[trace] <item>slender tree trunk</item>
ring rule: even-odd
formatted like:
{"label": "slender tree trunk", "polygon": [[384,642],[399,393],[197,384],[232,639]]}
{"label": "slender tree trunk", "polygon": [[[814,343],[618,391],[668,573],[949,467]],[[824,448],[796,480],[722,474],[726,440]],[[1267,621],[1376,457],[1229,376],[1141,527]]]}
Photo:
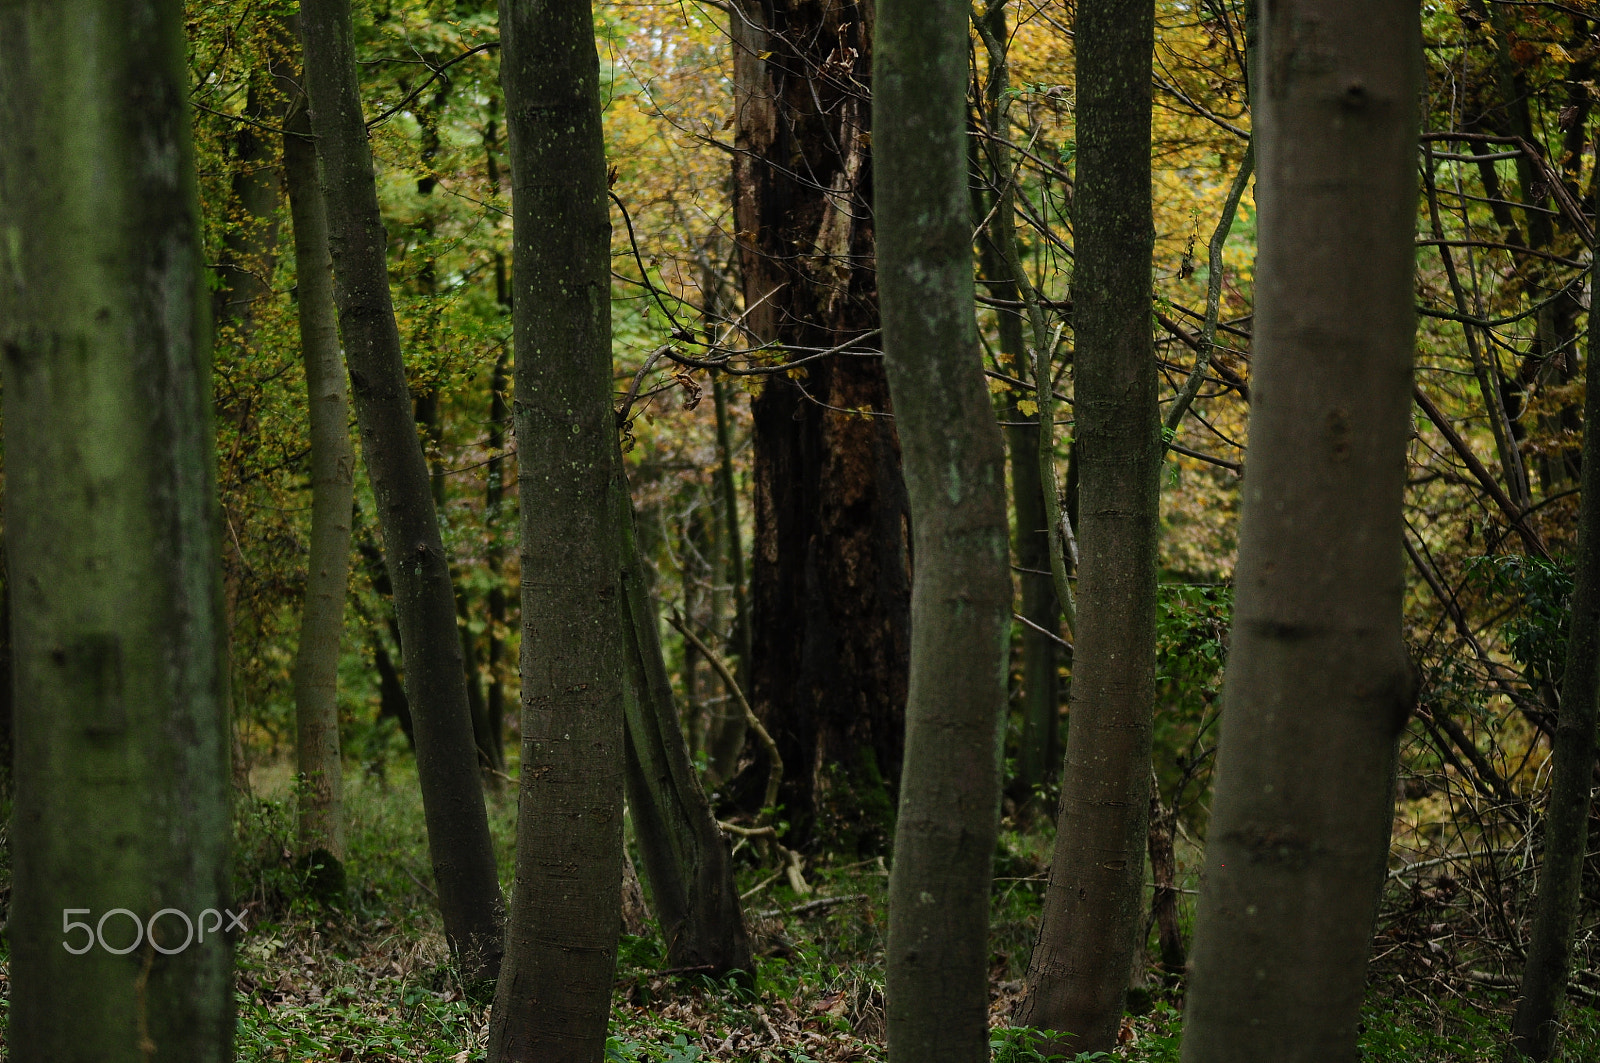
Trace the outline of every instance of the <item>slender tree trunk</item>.
{"label": "slender tree trunk", "polygon": [[622,470],[618,468],[615,519],[621,542],[623,624],[627,657],[627,686],[624,693],[627,724],[627,797],[639,850],[668,952],[668,965],[719,976],[735,971],[754,977],[750,940],[742,915],[727,845],[689,759],[659,641],[658,622],[636,545],[633,509]]}
{"label": "slender tree trunk", "polygon": [[504,562],[505,550],[502,545],[500,525],[503,518],[504,476],[504,425],[511,415],[504,397],[508,382],[508,356],[503,351],[496,361],[491,380],[489,447],[485,501],[486,534],[491,542],[485,556],[493,581],[486,597],[486,661],[487,685],[480,743],[487,743],[491,770],[505,772],[505,686],[500,674],[503,651],[502,631],[507,618]]}
{"label": "slender tree trunk", "polygon": [[[278,214],[283,192],[269,134],[256,125],[237,123],[231,127],[231,203],[223,240],[223,259],[216,269],[217,285],[212,294],[213,320],[219,344],[247,348],[254,336],[257,301],[270,294],[278,243]],[[252,73],[245,106],[246,116],[268,127],[282,122],[284,100],[290,96],[265,89],[265,71]]]}
{"label": "slender tree trunk", "polygon": [[311,448],[312,514],[305,594],[294,674],[297,768],[300,778],[298,838],[301,856],[324,864],[321,880],[330,892],[341,892],[345,851],[337,693],[338,664],[348,586],[355,454],[348,434],[349,413],[345,366],[339,341],[326,216],[308,110],[291,77],[281,86],[293,102],[283,143],[285,180],[294,234],[298,317],[307,385]]}
{"label": "slender tree trunk", "polygon": [[1168,979],[1178,979],[1183,973],[1186,961],[1186,954],[1178,914],[1178,894],[1174,839],[1177,810],[1165,808],[1161,801],[1156,779],[1152,779],[1147,844],[1153,888],[1151,907],[1151,919],[1156,927],[1163,971]]}
{"label": "slender tree trunk", "polygon": [[366,466],[375,497],[387,571],[400,628],[407,699],[415,730],[415,745],[431,855],[446,936],[469,981],[492,979],[499,967],[503,907],[477,765],[450,575],[429,484],[429,471],[414,424],[387,273],[386,244],[360,98],[348,0],[303,0],[301,14],[306,80],[328,215],[338,311]]}
{"label": "slender tree trunk", "polygon": [[516,881],[505,968],[498,988],[488,1042],[492,1062],[596,1063],[604,1051],[620,921],[625,735],[619,544],[613,517],[617,440],[611,393],[610,229],[594,28],[589,0],[501,0],[502,75],[512,162],[514,235],[515,419],[520,458],[523,721]]}
{"label": "slender tree trunk", "polygon": [[[1020,614],[1027,621],[1022,630],[1022,731],[1016,753],[1016,771],[1010,791],[1019,808],[1030,806],[1037,791],[1048,783],[1061,756],[1057,642],[1049,636],[1059,628],[1060,614],[1050,567],[1050,543],[1044,503],[1038,423],[1029,424],[1017,404],[1015,392],[1008,392],[1004,412],[1015,518],[1014,549],[1021,593]],[[997,309],[999,346],[1013,376],[1026,381],[1034,370],[1025,338],[1021,285],[1027,279],[1016,277],[1006,263],[1015,253],[1015,214],[1009,149],[991,144],[984,153],[991,160],[989,180],[998,191],[980,247],[981,270],[993,297],[1020,305]],[[1004,2],[997,0],[985,11],[985,43],[996,50],[989,57],[987,99],[990,131],[1006,137],[1002,99],[1009,86],[1009,68],[1004,47],[1009,38]]]}
{"label": "slender tree trunk", "polygon": [[1078,159],[1074,214],[1076,262],[1073,284],[1076,340],[1075,445],[1080,469],[1077,532],[1080,560],[1071,706],[1056,845],[1042,924],[1018,1017],[1022,1024],[1065,1032],[1054,1051],[1108,1051],[1114,1046],[1141,920],[1154,682],[1159,477],[1162,452],[1150,309],[1153,233],[1151,208],[1150,127],[1153,6],[1150,0],[1084,0],[1077,13]]}
{"label": "slender tree trunk", "polygon": [[1404,577],[1402,508],[1412,387],[1414,234],[1421,45],[1418,5],[1410,0],[1283,0],[1263,7],[1255,100],[1259,242],[1249,445],[1218,775],[1191,965],[1183,1053],[1186,1063],[1353,1061],[1373,923],[1388,853],[1397,740],[1414,701],[1415,681],[1401,636]]}
{"label": "slender tree trunk", "polygon": [[[1541,1062],[1552,1057],[1560,1025],[1578,913],[1587,840],[1596,739],[1597,682],[1600,678],[1600,438],[1600,375],[1593,370],[1600,353],[1600,316],[1591,302],[1580,498],[1576,568],[1560,708],[1552,749],[1553,773],[1544,824],[1543,851],[1533,925],[1508,1059],[1524,1057]],[[1591,292],[1600,292],[1600,258],[1592,266]]]}
{"label": "slender tree trunk", "polygon": [[7,520],[17,695],[13,897],[7,925],[11,986],[7,1043],[18,1063],[139,1063],[150,1058],[219,1063],[232,1060],[231,950],[224,934],[188,941],[184,928],[228,907],[229,781],[225,641],[211,411],[210,332],[191,144],[181,5],[143,0],[38,0],[0,6],[0,226],[10,247],[0,271],[0,360],[3,364]]}
{"label": "slender tree trunk", "polygon": [[[794,845],[810,842],[818,829],[871,851],[886,842],[902,752],[909,645],[908,534],[904,485],[882,361],[856,351],[809,363],[797,377],[770,376],[752,405],[754,445],[751,698],[787,765],[781,798]],[[830,350],[878,327],[872,237],[869,84],[873,6],[870,0],[739,0],[729,23],[734,39],[736,124],[735,203],[747,334],[756,341],[797,349]]]}
{"label": "slender tree trunk", "polygon": [[906,748],[891,878],[886,980],[890,1058],[908,1063],[977,1063],[989,1060],[987,931],[992,862],[998,821],[1011,593],[1003,447],[979,357],[974,306],[966,116],[969,5],[963,0],[882,0],[875,63],[878,256],[887,366],[904,456],[916,556]]}
{"label": "slender tree trunk", "polygon": [[[726,550],[726,559],[734,604],[732,644],[738,656],[735,673],[743,688],[748,688],[752,636],[746,583],[744,554],[736,488],[727,390],[720,375],[713,375],[712,387],[717,429],[718,463],[716,482]],[[714,782],[725,782],[733,777],[746,737],[746,719],[732,690],[726,692],[722,711],[711,727],[709,748],[711,773]]]}

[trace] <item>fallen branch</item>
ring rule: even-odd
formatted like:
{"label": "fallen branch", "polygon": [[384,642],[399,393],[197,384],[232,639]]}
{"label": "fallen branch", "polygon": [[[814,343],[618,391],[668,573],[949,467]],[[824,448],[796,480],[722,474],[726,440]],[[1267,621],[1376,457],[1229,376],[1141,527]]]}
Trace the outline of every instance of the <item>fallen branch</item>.
{"label": "fallen branch", "polygon": [[775,742],[753,710],[726,663],[689,629],[675,610],[666,620],[713,666],[744,712],[748,726],[756,735],[768,758],[768,774],[766,790],[762,808],[775,808],[783,771],[783,763]]}
{"label": "fallen branch", "polygon": [[760,911],[756,917],[762,919],[804,914],[834,906],[857,901],[871,900],[868,894],[855,894],[822,898],[782,908]]}

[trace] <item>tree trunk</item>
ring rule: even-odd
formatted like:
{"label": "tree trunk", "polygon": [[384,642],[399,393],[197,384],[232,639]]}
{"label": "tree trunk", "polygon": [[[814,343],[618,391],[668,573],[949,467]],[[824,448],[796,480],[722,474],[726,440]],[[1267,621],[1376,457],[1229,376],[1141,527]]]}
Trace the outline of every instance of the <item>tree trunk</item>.
{"label": "tree trunk", "polygon": [[751,944],[742,913],[727,846],[689,759],[660,646],[655,608],[649,596],[633,530],[634,518],[626,482],[619,467],[615,518],[621,544],[623,622],[627,657],[627,686],[624,693],[627,722],[627,796],[639,849],[667,950],[668,966],[720,976],[736,971],[753,978]]}
{"label": "tree trunk", "polygon": [[11,571],[16,697],[15,876],[7,933],[12,981],[7,1042],[19,1063],[135,1063],[152,1058],[218,1063],[232,1060],[231,947],[222,933],[186,940],[186,929],[228,907],[229,786],[226,658],[211,406],[210,339],[180,5],[139,0],[37,0],[0,7],[0,224],[9,243],[0,281],[0,350],[3,354],[7,541]]}
{"label": "tree trunk", "polygon": [[[751,654],[751,632],[741,528],[738,510],[738,497],[733,474],[733,460],[727,390],[720,375],[713,375],[712,387],[717,429],[718,464],[716,482],[727,553],[726,559],[734,604],[734,616],[731,643],[738,656],[735,674],[743,687],[747,687]],[[732,690],[725,691],[722,712],[712,721],[709,739],[710,776],[716,785],[732,778],[745,743],[747,722]]]}
{"label": "tree trunk", "polygon": [[[847,352],[809,364],[793,376],[770,376],[754,403],[754,534],[750,594],[752,625],[751,694],[756,710],[777,742],[787,771],[781,796],[794,845],[806,843],[820,832],[874,850],[886,841],[902,751],[909,645],[909,589],[906,501],[884,370],[879,359]],[[741,0],[730,24],[734,39],[736,111],[735,214],[749,335],[799,353],[837,347],[873,331],[879,322],[872,259],[869,99],[873,5],[865,0],[820,4],[799,0]]]}
{"label": "tree trunk", "polygon": [[386,243],[361,105],[348,0],[304,0],[301,11],[304,63],[329,224],[338,311],[365,461],[376,500],[385,558],[401,634],[407,699],[415,730],[415,746],[432,862],[447,940],[470,982],[494,978],[502,950],[502,900],[477,766],[450,575],[429,484],[429,471],[415,427],[387,274]]}
{"label": "tree trunk", "polygon": [[617,440],[611,397],[610,228],[594,27],[589,0],[501,0],[502,72],[512,164],[514,237],[515,421],[519,452],[522,596],[522,748],[516,881],[505,971],[500,980],[489,1036],[489,1060],[594,1063],[604,1052],[620,922],[624,767],[624,693],[618,536],[613,525]]}
{"label": "tree trunk", "polygon": [[[212,296],[214,324],[219,344],[241,349],[249,347],[255,330],[256,302],[271,294],[278,241],[278,213],[282,198],[279,172],[267,133],[258,126],[240,122],[231,127],[231,200],[224,236],[222,261],[215,270],[217,284]],[[293,99],[292,93],[264,92],[263,72],[252,73],[244,111],[251,120],[269,126],[282,123],[284,99]]]}
{"label": "tree trunk", "polygon": [[1053,1051],[1108,1051],[1114,1046],[1141,919],[1154,684],[1159,475],[1162,457],[1150,307],[1153,234],[1151,206],[1150,130],[1153,6],[1149,0],[1102,0],[1080,4],[1077,17],[1078,156],[1074,214],[1076,261],[1073,283],[1076,343],[1075,444],[1079,470],[1077,534],[1080,556],[1071,707],[1057,836],[1041,931],[1032,957],[1019,1023],[1065,1033]]}
{"label": "tree trunk", "polygon": [[[1552,745],[1552,778],[1544,825],[1543,852],[1533,924],[1518,1006],[1512,1023],[1510,1060],[1522,1056],[1542,1063],[1552,1056],[1559,1031],[1579,907],[1581,880],[1586,850],[1596,738],[1597,681],[1600,677],[1600,438],[1600,374],[1594,373],[1595,359],[1600,356],[1600,316],[1591,302],[1585,409],[1576,569],[1559,715]],[[1591,292],[1600,292],[1600,260],[1592,265]]]}
{"label": "tree trunk", "polygon": [[293,103],[283,144],[285,177],[294,234],[298,317],[307,385],[311,448],[312,511],[306,585],[294,677],[297,767],[301,782],[298,800],[298,837],[301,856],[324,863],[321,881],[331,893],[341,892],[345,851],[337,693],[338,664],[348,586],[355,454],[348,433],[349,412],[345,368],[339,342],[326,214],[305,98],[289,83],[281,86]]}
{"label": "tree trunk", "polygon": [[1192,956],[1183,1052],[1185,1062],[1353,1061],[1374,917],[1387,864],[1397,738],[1413,705],[1415,681],[1402,639],[1404,577],[1402,509],[1412,386],[1414,234],[1421,45],[1418,6],[1407,0],[1284,0],[1263,7],[1255,102],[1259,244],[1249,443],[1217,783]]}
{"label": "tree trunk", "polygon": [[876,200],[886,361],[904,456],[916,556],[906,746],[890,886],[886,986],[890,1058],[907,1063],[978,1063],[989,1060],[987,935],[992,863],[998,822],[1011,597],[1003,447],[982,370],[975,323],[966,115],[969,5],[963,0],[883,0],[875,64],[878,186]]}
{"label": "tree trunk", "polygon": [[[1057,641],[1048,635],[1059,630],[1060,612],[1050,568],[1050,548],[1044,502],[1038,421],[1029,424],[1017,404],[1017,393],[1007,390],[1004,409],[1015,519],[1014,548],[1021,592],[1020,615],[1027,621],[1022,630],[1022,730],[1015,757],[1016,769],[1009,792],[1020,810],[1032,806],[1039,791],[1048,784],[1061,755]],[[1009,149],[990,144],[988,181],[998,190],[980,246],[981,270],[991,296],[1016,305],[996,309],[1000,351],[1009,364],[1008,372],[1019,380],[1028,380],[1033,368],[1025,338],[1021,286],[1027,279],[1015,276],[1005,263],[1015,252],[1015,217]],[[1004,1],[996,0],[985,12],[985,42],[997,50],[989,56],[987,96],[990,131],[1005,137],[1002,97],[1009,87],[1008,62],[1003,49],[1009,40]]]}
{"label": "tree trunk", "polygon": [[490,544],[486,552],[486,561],[493,581],[486,597],[486,661],[487,683],[483,722],[479,738],[480,744],[487,743],[491,770],[503,773],[505,769],[505,685],[501,678],[502,630],[506,622],[506,605],[503,534],[501,529],[504,487],[504,425],[511,415],[504,396],[508,383],[508,356],[503,350],[495,364],[491,379],[490,423],[488,433],[490,456],[487,463],[487,482],[485,498],[486,533]]}

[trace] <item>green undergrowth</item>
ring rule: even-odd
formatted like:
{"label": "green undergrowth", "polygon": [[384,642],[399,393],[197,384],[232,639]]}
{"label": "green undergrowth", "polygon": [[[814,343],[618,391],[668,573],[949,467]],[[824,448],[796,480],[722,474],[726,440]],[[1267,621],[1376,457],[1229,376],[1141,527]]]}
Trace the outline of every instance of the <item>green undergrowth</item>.
{"label": "green undergrowth", "polygon": [[[415,777],[393,769],[386,780],[354,775],[348,785],[350,891],[340,906],[309,901],[302,869],[292,862],[292,791],[266,782],[236,810],[236,895],[251,911],[238,951],[236,1058],[243,1063],[294,1061],[465,1063],[485,1059],[490,1005],[467,994],[451,964],[437,923]],[[882,862],[819,858],[805,870],[811,892],[800,896],[743,850],[735,857],[759,956],[752,987],[740,989],[701,977],[670,974],[658,935],[621,937],[607,1063],[887,1063],[883,976],[887,878]],[[1373,986],[1362,1017],[1361,1059],[1391,1063],[1500,1063],[1512,1002],[1506,991],[1474,986],[1424,989],[1397,980]],[[994,1063],[1045,1063],[1040,1032],[1009,1027],[1042,902],[1048,838],[1035,832],[1003,834],[992,913],[991,1042]],[[1137,1063],[1178,1063],[1181,1028],[1181,987],[1154,986],[1124,1020],[1119,1047],[1107,1059]],[[1570,1063],[1600,1059],[1600,1012],[1572,1006],[1559,1060]],[[510,887],[514,792],[490,798],[491,819],[506,886]]]}

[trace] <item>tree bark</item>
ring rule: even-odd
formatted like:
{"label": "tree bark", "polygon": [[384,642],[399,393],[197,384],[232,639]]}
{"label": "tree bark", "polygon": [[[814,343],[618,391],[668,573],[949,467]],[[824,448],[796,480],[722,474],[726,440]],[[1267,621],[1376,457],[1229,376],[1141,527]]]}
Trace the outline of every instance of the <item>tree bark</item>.
{"label": "tree bark", "polygon": [[[752,634],[745,574],[746,570],[738,506],[738,497],[734,477],[728,391],[720,375],[713,375],[712,388],[717,430],[718,467],[715,478],[727,552],[726,559],[734,604],[734,616],[731,643],[738,657],[735,674],[746,688],[750,669]],[[746,737],[746,721],[733,692],[727,690],[723,710],[712,723],[709,740],[710,774],[714,785],[733,778]]]}
{"label": "tree bark", "polygon": [[1373,921],[1385,872],[1393,803],[1396,742],[1414,702],[1415,678],[1401,637],[1404,577],[1402,509],[1412,386],[1414,234],[1421,43],[1418,6],[1409,0],[1286,0],[1262,7],[1259,76],[1255,85],[1259,244],[1249,443],[1217,783],[1192,957],[1183,1051],[1185,1063],[1354,1060]]}
{"label": "tree bark", "polygon": [[414,725],[415,746],[432,862],[446,936],[469,981],[492,980],[499,967],[503,905],[478,771],[450,574],[430,490],[429,471],[416,430],[387,274],[386,243],[360,98],[348,0],[305,0],[300,10],[304,65],[328,217],[338,311],[365,461],[375,497],[385,560],[400,628],[407,700]]}
{"label": "tree bark", "polygon": [[[1022,630],[1022,728],[1009,792],[1019,809],[1033,808],[1037,793],[1049,783],[1061,755],[1057,641],[1049,636],[1059,628],[1060,612],[1050,568],[1050,541],[1044,503],[1038,422],[1029,423],[1017,405],[1017,393],[1007,390],[1004,411],[1015,520],[1014,549],[1020,587],[1020,615],[1027,621]],[[981,272],[993,297],[1018,305],[996,309],[1000,350],[1015,378],[1026,381],[1034,369],[1025,337],[1021,284],[1028,283],[1006,264],[1015,254],[1015,216],[1009,148],[993,143],[984,151],[990,160],[989,179],[997,193],[980,246]],[[1009,86],[1009,66],[1004,49],[1009,38],[1004,1],[996,0],[983,15],[985,45],[991,49],[986,97],[990,132],[1006,137],[1003,96]]]}
{"label": "tree bark", "polygon": [[[754,485],[750,599],[752,627],[751,698],[789,766],[781,793],[792,844],[806,844],[820,832],[871,850],[886,842],[902,751],[909,645],[909,584],[905,489],[881,360],[843,352],[785,376],[769,377],[753,403]],[[736,111],[735,211],[748,337],[793,349],[832,349],[878,327],[872,237],[869,99],[873,3],[863,0],[818,5],[804,0],[739,0],[730,20],[734,43]]]}
{"label": "tree bark", "polygon": [[298,837],[301,856],[325,863],[320,879],[332,892],[341,892],[345,846],[337,693],[338,667],[348,585],[355,455],[348,431],[349,413],[345,368],[338,333],[327,222],[306,101],[288,77],[279,86],[293,102],[283,143],[285,183],[290,205],[295,247],[297,307],[308,398],[311,450],[312,512],[306,583],[294,677],[297,768],[301,783],[298,799]]}
{"label": "tree bark", "polygon": [[[14,890],[7,929],[12,983],[7,1037],[12,1059],[28,1063],[135,1063],[152,1058],[221,1063],[232,1060],[233,1007],[230,945],[220,932],[185,944],[184,922],[228,907],[230,829],[226,658],[211,404],[210,327],[202,259],[180,4],[145,0],[38,0],[0,7],[0,224],[9,250],[0,267],[0,353],[3,357],[7,520],[16,682],[16,802],[13,820]],[[122,956],[81,935],[98,927],[110,949],[140,942]]]}
{"label": "tree bark", "polygon": [[1108,1051],[1114,1047],[1141,919],[1154,687],[1158,494],[1162,450],[1150,310],[1153,237],[1151,205],[1150,131],[1153,6],[1148,0],[1100,0],[1080,4],[1077,15],[1078,165],[1073,209],[1076,250],[1073,296],[1076,340],[1075,445],[1079,468],[1077,535],[1080,555],[1070,716],[1057,835],[1041,930],[1032,957],[1018,1023],[1063,1032],[1052,1051]]}
{"label": "tree bark", "polygon": [[486,744],[492,771],[504,773],[505,769],[505,686],[500,674],[503,645],[501,631],[506,622],[506,605],[503,534],[501,529],[504,489],[504,426],[511,414],[504,397],[509,382],[507,353],[503,351],[496,361],[491,378],[491,400],[489,414],[487,480],[485,499],[485,523],[489,544],[485,557],[493,580],[486,597],[486,661],[487,683],[483,720],[479,735],[480,745]]}
{"label": "tree bark", "polygon": [[[271,294],[278,241],[278,217],[283,191],[268,135],[258,126],[240,122],[231,127],[231,202],[224,234],[222,262],[216,268],[217,287],[213,293],[213,320],[219,344],[248,348],[254,336],[257,301]],[[293,96],[265,90],[263,72],[252,73],[245,106],[246,115],[262,125],[279,125],[283,119],[283,100]]]}
{"label": "tree bark", "polygon": [[[1541,1062],[1553,1056],[1562,1013],[1581,896],[1581,881],[1586,851],[1596,739],[1597,689],[1600,679],[1600,438],[1600,374],[1594,373],[1595,359],[1600,356],[1600,316],[1591,302],[1586,385],[1576,568],[1560,706],[1552,749],[1553,770],[1544,823],[1543,850],[1533,924],[1517,1010],[1512,1023],[1509,1061],[1522,1057]],[[1592,266],[1591,292],[1600,292],[1600,258]]]}
{"label": "tree bark", "polygon": [[514,237],[515,421],[520,457],[522,612],[522,747],[516,879],[505,969],[500,980],[488,1041],[490,1060],[592,1063],[603,1056],[620,924],[625,739],[619,548],[612,510],[618,470],[616,424],[611,402],[610,228],[594,27],[589,0],[501,0],[502,69],[512,164]]}
{"label": "tree bark", "polygon": [[618,468],[615,522],[621,539],[622,619],[627,657],[627,685],[624,696],[628,737],[626,791],[642,862],[667,950],[668,966],[720,976],[737,971],[754,978],[750,938],[744,922],[727,845],[689,759],[659,641],[658,621],[636,545],[633,509],[623,472]]}
{"label": "tree bark", "polygon": [[978,353],[974,306],[966,110],[969,5],[963,0],[883,0],[875,56],[878,256],[887,367],[904,456],[916,556],[906,748],[890,886],[886,986],[890,1058],[921,1063],[977,1063],[989,1060],[987,950],[989,893],[999,811],[1011,594],[1003,447]]}

